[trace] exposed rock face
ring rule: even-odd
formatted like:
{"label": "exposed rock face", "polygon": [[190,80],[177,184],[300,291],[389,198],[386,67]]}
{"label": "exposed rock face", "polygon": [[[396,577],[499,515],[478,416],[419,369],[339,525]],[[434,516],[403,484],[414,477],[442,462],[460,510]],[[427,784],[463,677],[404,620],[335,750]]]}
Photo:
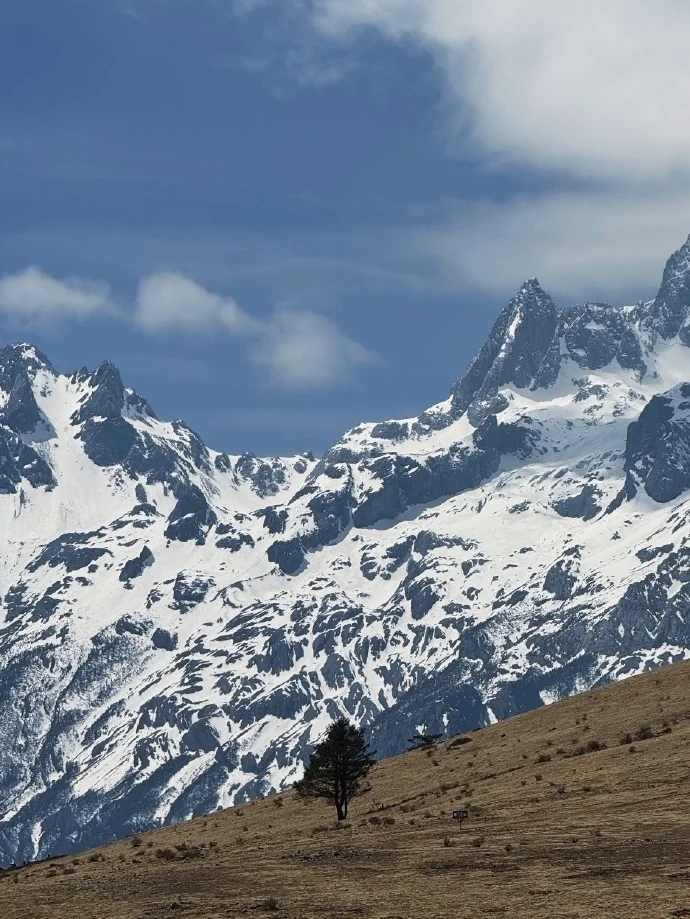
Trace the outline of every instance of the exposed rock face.
{"label": "exposed rock face", "polygon": [[187,612],[205,599],[210,588],[214,583],[212,579],[191,575],[186,572],[180,572],[174,582],[173,595],[174,607],[182,612]]}
{"label": "exposed rock face", "polygon": [[187,486],[183,491],[170,515],[166,535],[168,539],[182,542],[195,541],[203,544],[207,532],[217,519],[216,514],[212,511],[204,494],[197,486]]}
{"label": "exposed rock face", "polygon": [[21,483],[25,482],[34,488],[45,487],[51,488],[56,482],[51,468],[45,460],[31,447],[25,444],[15,432],[0,425],[0,493],[9,494],[15,494]]}
{"label": "exposed rock face", "polygon": [[63,377],[30,345],[0,350],[0,726],[0,863],[75,850],[292,784],[328,719],[346,714],[367,726],[380,756],[398,752],[415,731],[461,732],[588,687],[690,655],[690,287],[689,245],[669,260],[657,300],[621,310],[597,302],[560,310],[534,280],[527,281],[496,322],[486,343],[447,399],[416,418],[361,424],[343,436],[317,463],[310,455],[265,459],[212,452],[184,422],[161,423],[143,398],[125,387],[113,364]]}
{"label": "exposed rock face", "polygon": [[136,441],[136,432],[132,425],[121,417],[113,418],[94,419],[89,417],[84,423],[81,434],[86,454],[96,465],[107,467],[124,463]]}
{"label": "exposed rock face", "polygon": [[552,300],[543,290],[535,278],[525,283],[517,295],[499,316],[486,342],[464,375],[452,389],[452,406],[455,413],[460,414],[472,408],[471,422],[479,422],[491,412],[499,411],[503,404],[498,392],[499,388],[510,383],[520,388],[528,388],[535,378],[552,341],[558,321],[558,313]]}
{"label": "exposed rock face", "polygon": [[285,484],[287,478],[285,465],[280,459],[266,460],[260,459],[251,453],[244,453],[237,461],[234,468],[234,474],[239,481],[249,482],[256,494],[263,498],[277,494]]}
{"label": "exposed rock face", "polygon": [[564,517],[579,518],[586,521],[592,519],[600,512],[601,508],[597,500],[600,493],[597,488],[591,485],[585,485],[578,494],[555,501],[553,506],[557,513]]}
{"label": "exposed rock face", "polygon": [[18,376],[26,376],[33,381],[39,372],[46,372],[54,375],[55,371],[46,356],[32,345],[22,344],[4,346],[0,351],[0,390],[6,393],[10,393]]}
{"label": "exposed rock face", "polygon": [[679,334],[681,341],[686,345],[690,343],[690,337],[686,320],[690,303],[690,236],[685,244],[668,260],[664,271],[660,289],[644,321],[645,326],[665,339],[670,339]]}
{"label": "exposed rock face", "polygon": [[667,393],[653,397],[641,413],[638,420],[630,424],[628,430],[625,455],[625,468],[628,473],[627,492],[632,495],[640,484],[651,498],[661,503],[673,500],[690,486],[690,383],[680,385]]}
{"label": "exposed rock face", "polygon": [[51,542],[40,551],[29,564],[26,570],[31,573],[38,571],[41,567],[46,566],[52,568],[63,567],[67,573],[86,568],[105,555],[110,555],[107,549],[90,545],[95,533],[68,533]]}
{"label": "exposed rock face", "polygon": [[385,456],[363,462],[376,486],[363,495],[353,515],[353,523],[359,528],[372,526],[380,521],[396,519],[411,506],[426,504],[447,496],[451,496],[479,485],[497,470],[500,462],[500,454],[493,448],[486,450],[474,450],[464,445],[454,443],[446,454],[431,456],[423,463],[404,456]]}
{"label": "exposed rock face", "polygon": [[573,547],[564,551],[564,556],[555,563],[547,572],[543,587],[545,591],[553,595],[556,600],[565,601],[571,597],[578,578],[580,551],[579,547]]}
{"label": "exposed rock face", "polygon": [[575,310],[566,322],[562,320],[565,343],[568,355],[583,369],[596,370],[602,368],[616,360],[621,368],[633,370],[639,378],[643,377],[647,369],[638,337],[634,333],[626,316],[619,311],[605,304],[587,304],[583,307]]}
{"label": "exposed rock face", "polygon": [[27,373],[21,371],[16,374],[6,403],[2,413],[2,422],[17,434],[28,434],[33,432],[41,419],[41,414]]}
{"label": "exposed rock face", "polygon": [[145,545],[137,557],[129,560],[123,566],[119,576],[120,581],[127,582],[134,578],[141,577],[145,569],[153,564],[155,559],[150,549]]}
{"label": "exposed rock face", "polygon": [[110,361],[104,361],[94,374],[87,377],[91,389],[83,398],[81,406],[74,414],[72,420],[74,424],[82,423],[88,419],[100,418],[109,419],[120,419],[125,402],[125,389],[119,371]]}

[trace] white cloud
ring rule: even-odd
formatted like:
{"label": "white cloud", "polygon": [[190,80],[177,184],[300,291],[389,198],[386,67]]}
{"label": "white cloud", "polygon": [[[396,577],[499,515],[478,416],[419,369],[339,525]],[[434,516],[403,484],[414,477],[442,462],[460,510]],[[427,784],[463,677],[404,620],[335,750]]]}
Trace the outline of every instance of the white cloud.
{"label": "white cloud", "polygon": [[247,337],[250,341],[250,357],[262,370],[271,384],[292,389],[303,389],[327,387],[348,379],[355,368],[370,362],[374,356],[361,345],[348,337],[328,318],[308,311],[280,310],[267,320],[254,319],[231,298],[215,294],[183,275],[172,273],[157,273],[142,280],[137,291],[135,321],[148,332],[175,331],[206,335],[220,332]]}
{"label": "white cloud", "polygon": [[[687,117],[687,100],[690,96],[690,55],[686,52],[690,25],[690,4],[685,0],[509,0],[291,0],[290,9],[335,48],[354,48],[367,29],[374,29],[390,40],[426,49],[445,81],[454,151],[492,170],[525,169],[550,189],[510,200],[457,203],[445,221],[413,233],[413,254],[442,269],[442,276],[452,284],[506,294],[527,275],[534,274],[564,298],[628,296],[655,283],[664,259],[690,232],[690,121]],[[284,0],[253,0],[252,7],[270,4],[282,9]],[[563,191],[564,179],[578,183],[573,193]],[[303,39],[304,31],[295,31],[295,42]]]}
{"label": "white cloud", "polygon": [[354,41],[360,29],[373,27],[392,40],[417,43],[429,51],[445,77],[453,122],[465,152],[478,157],[488,168],[527,167],[553,177],[564,174],[579,180],[577,191],[547,191],[500,202],[458,203],[446,219],[413,234],[413,251],[438,263],[449,281],[506,295],[527,275],[537,274],[542,282],[563,298],[628,297],[636,292],[651,294],[667,256],[684,241],[690,230],[690,120],[686,117],[690,86],[690,57],[686,51],[690,26],[690,4],[685,0],[509,0],[312,0],[312,20],[325,35],[340,42]]}
{"label": "white cloud", "polygon": [[20,272],[0,277],[0,313],[12,321],[30,323],[38,321],[49,323],[67,319],[88,319],[100,313],[116,313],[117,308],[111,298],[110,289],[107,284],[74,277],[62,279],[54,278],[36,266],[31,266]]}
{"label": "white cloud", "polygon": [[116,304],[106,283],[80,278],[55,279],[38,267],[32,266],[21,272],[0,277],[0,314],[11,322],[48,324],[66,320],[86,320],[100,314],[135,323],[150,334],[173,332],[206,336],[224,334],[242,337],[247,343],[248,357],[262,371],[270,384],[291,389],[325,388],[349,379],[355,369],[376,360],[373,354],[341,331],[333,321],[310,311],[282,309],[266,320],[254,318],[240,307],[232,297],[217,295],[186,276],[171,272],[158,272],[142,279],[137,290],[133,313],[126,312]]}
{"label": "white cloud", "polygon": [[407,240],[408,251],[437,263],[445,277],[460,287],[467,285],[501,295],[511,295],[526,276],[536,275],[544,287],[563,300],[612,298],[613,302],[655,294],[666,258],[684,243],[690,230],[690,189],[668,189],[654,193],[556,193],[535,197],[523,197],[501,205],[482,204],[457,210],[444,220],[413,233]]}
{"label": "white cloud", "polygon": [[313,0],[313,17],[324,33],[342,40],[359,27],[374,27],[395,40],[415,40],[431,51],[443,71],[462,126],[468,129],[477,149],[489,156],[534,166],[568,170],[578,176],[634,179],[664,176],[687,169],[690,161],[690,121],[687,117],[687,100],[690,96],[690,58],[687,51],[687,37],[690,33],[690,4],[683,0],[578,0],[574,3],[561,0],[334,0]]}
{"label": "white cloud", "polygon": [[[504,294],[526,275],[537,273],[544,283],[565,297],[608,296],[615,299],[654,284],[665,256],[684,240],[690,228],[690,120],[686,115],[690,90],[690,56],[687,52],[690,18],[689,0],[335,0],[226,0],[246,12],[266,6],[288,28],[295,46],[320,54],[357,52],[357,40],[370,28],[391,40],[425,48],[444,77],[457,150],[491,169],[523,168],[552,190],[498,203],[459,204],[452,218],[414,234],[413,254],[426,256],[452,284],[468,284]],[[578,182],[576,192],[555,194],[565,178]]]}
{"label": "white cloud", "polygon": [[270,383],[288,388],[301,389],[329,386],[349,378],[357,368],[373,362],[376,357],[361,345],[344,334],[330,319],[309,311],[282,310],[276,314],[257,341],[253,354],[254,360],[265,372]]}
{"label": "white cloud", "polygon": [[151,275],[140,282],[136,297],[135,321],[148,331],[182,330],[187,332],[205,334],[221,330],[233,334],[247,334],[257,330],[258,324],[238,306],[232,298],[213,294],[194,281],[178,273],[164,272]]}

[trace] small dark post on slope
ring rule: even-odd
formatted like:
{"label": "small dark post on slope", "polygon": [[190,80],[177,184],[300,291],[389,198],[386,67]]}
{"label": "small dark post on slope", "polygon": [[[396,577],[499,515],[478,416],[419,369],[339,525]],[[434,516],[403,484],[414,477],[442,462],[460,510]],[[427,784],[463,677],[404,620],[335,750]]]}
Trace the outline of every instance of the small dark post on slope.
{"label": "small dark post on slope", "polygon": [[326,799],[336,807],[338,820],[346,820],[349,801],[362,791],[362,782],[374,764],[373,751],[370,751],[364,738],[364,730],[355,726],[346,717],[342,717],[330,725],[324,740],[316,746],[305,771],[303,779],[295,784],[295,789],[300,797],[313,797]]}
{"label": "small dark post on slope", "polygon": [[443,733],[436,734],[416,733],[413,737],[408,739],[408,743],[412,745],[407,749],[410,751],[420,749],[429,749],[437,744],[440,739],[444,737]]}

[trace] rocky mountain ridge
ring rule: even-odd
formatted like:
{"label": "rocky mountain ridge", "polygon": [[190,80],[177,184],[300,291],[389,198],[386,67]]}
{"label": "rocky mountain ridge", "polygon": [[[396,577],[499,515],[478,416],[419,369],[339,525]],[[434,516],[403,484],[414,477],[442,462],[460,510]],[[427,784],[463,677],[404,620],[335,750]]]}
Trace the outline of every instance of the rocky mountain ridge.
{"label": "rocky mountain ridge", "polygon": [[380,755],[398,752],[417,728],[456,733],[604,682],[690,656],[690,530],[690,239],[668,262],[656,300],[620,309],[596,302],[560,310],[534,279],[527,281],[497,319],[487,341],[447,399],[415,418],[360,425],[343,436],[321,459],[233,457],[209,449],[185,423],[160,421],[143,397],[126,388],[113,364],[63,376],[31,345],[0,349],[0,860],[6,862],[75,849],[247,799],[294,782],[308,747],[331,718],[344,712],[368,725]]}

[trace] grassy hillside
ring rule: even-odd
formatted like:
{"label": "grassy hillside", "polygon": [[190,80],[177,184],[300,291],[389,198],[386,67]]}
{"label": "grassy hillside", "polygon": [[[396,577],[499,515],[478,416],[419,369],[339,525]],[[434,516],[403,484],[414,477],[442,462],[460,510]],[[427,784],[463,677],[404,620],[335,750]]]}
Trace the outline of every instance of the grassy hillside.
{"label": "grassy hillside", "polygon": [[[75,857],[66,857],[0,874],[0,915],[5,919],[147,919],[172,914],[209,919],[281,917],[293,919],[449,919],[501,916],[528,919],[612,919],[690,917],[690,661],[547,707],[473,733],[468,743],[442,743],[430,753],[418,751],[379,763],[371,775],[371,792],[354,802],[348,822],[338,827],[332,810],[319,803],[305,804],[289,793],[134,838]],[[461,828],[452,821],[451,811],[467,806],[471,819]]]}

